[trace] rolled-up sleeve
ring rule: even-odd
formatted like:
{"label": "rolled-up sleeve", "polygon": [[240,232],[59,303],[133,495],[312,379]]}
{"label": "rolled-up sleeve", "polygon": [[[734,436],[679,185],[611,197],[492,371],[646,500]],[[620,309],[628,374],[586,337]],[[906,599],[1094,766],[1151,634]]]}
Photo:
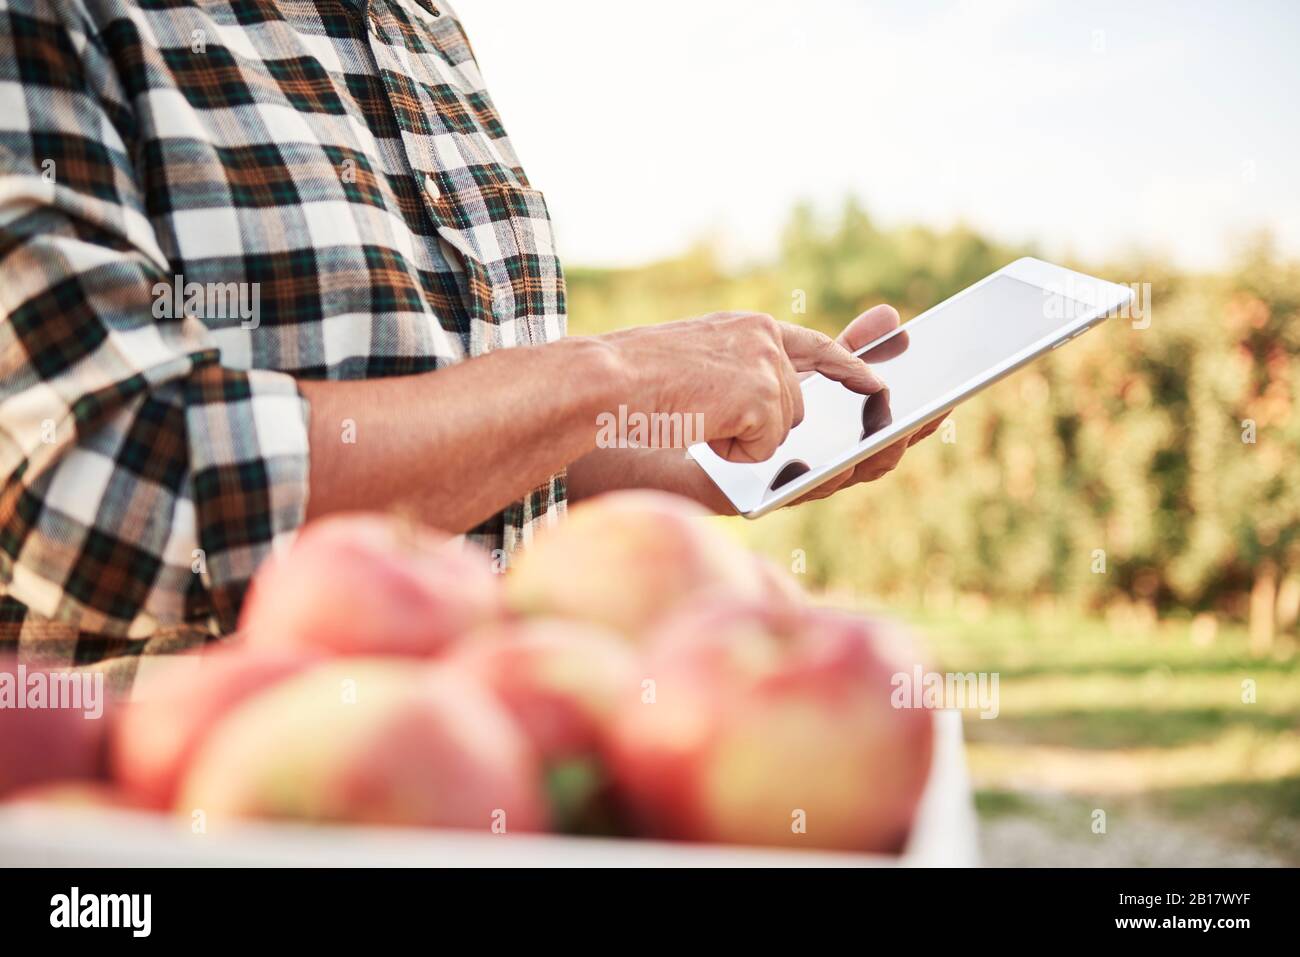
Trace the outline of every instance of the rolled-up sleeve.
{"label": "rolled-up sleeve", "polygon": [[292,376],[277,371],[228,368],[202,319],[157,307],[175,276],[150,224],[129,149],[130,109],[109,94],[108,65],[98,58],[93,40],[53,12],[75,5],[0,2],[0,592],[42,616],[108,635],[142,636],[164,624],[197,623],[217,633],[231,630],[251,573],[270,551],[293,536],[305,513],[308,473],[307,406]]}

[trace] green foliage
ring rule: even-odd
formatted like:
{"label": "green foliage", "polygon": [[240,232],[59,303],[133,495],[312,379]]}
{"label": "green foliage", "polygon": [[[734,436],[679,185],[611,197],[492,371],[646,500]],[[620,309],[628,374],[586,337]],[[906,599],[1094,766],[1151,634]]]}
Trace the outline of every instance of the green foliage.
{"label": "green foliage", "polygon": [[[1115,318],[1068,348],[1016,374],[955,411],[952,430],[911,449],[897,472],[882,481],[764,519],[742,530],[751,543],[782,562],[800,548],[815,585],[904,598],[970,592],[1012,601],[1050,595],[1055,602],[1097,607],[1121,601],[1239,616],[1259,568],[1268,566],[1283,582],[1300,574],[1300,421],[1293,414],[1300,356],[1300,264],[1281,262],[1261,240],[1230,275],[1190,276],[1151,261],[1076,265],[1118,282],[1150,283],[1149,328]],[[852,201],[833,222],[820,221],[810,208],[796,208],[785,231],[778,263],[728,271],[703,247],[679,259],[627,270],[572,270],[569,275],[572,331],[581,334],[729,309],[751,309],[832,332],[875,302],[891,302],[908,318],[1030,250],[1003,247],[968,229],[881,228]]]}

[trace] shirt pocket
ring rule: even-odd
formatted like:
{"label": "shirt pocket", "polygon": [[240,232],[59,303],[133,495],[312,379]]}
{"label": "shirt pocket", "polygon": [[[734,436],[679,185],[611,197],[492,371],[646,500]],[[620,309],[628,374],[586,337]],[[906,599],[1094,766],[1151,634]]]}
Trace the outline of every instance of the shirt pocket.
{"label": "shirt pocket", "polygon": [[556,254],[554,231],[542,192],[518,183],[501,182],[486,184],[476,183],[459,195],[440,196],[436,202],[438,236],[457,255],[464,269],[458,280],[469,318],[468,354],[480,355],[498,348],[547,343],[563,337],[566,331],[566,299],[563,272]]}

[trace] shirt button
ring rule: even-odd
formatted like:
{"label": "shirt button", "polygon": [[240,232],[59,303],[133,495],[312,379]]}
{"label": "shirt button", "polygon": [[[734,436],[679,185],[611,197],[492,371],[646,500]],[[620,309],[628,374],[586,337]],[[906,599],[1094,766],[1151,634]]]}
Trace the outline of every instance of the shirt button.
{"label": "shirt button", "polygon": [[432,199],[436,200],[440,198],[440,192],[432,176],[426,174],[424,181],[425,190]]}

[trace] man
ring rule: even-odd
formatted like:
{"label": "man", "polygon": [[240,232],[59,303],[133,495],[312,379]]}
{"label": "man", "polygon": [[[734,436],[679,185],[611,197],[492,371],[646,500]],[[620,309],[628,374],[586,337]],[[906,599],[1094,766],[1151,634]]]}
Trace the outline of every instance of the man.
{"label": "man", "polygon": [[[357,508],[400,508],[508,554],[561,515],[566,501],[634,485],[673,490],[723,511],[727,504],[681,449],[596,449],[597,419],[610,410],[700,414],[712,446],[732,460],[766,459],[802,414],[798,374],[816,369],[865,394],[882,386],[850,351],[898,323],[889,306],[857,318],[838,341],[752,313],[727,313],[591,338],[565,338],[565,292],[545,202],[526,178],[485,90],[462,27],[442,0],[0,0],[0,629],[0,640],[34,660],[65,665],[174,649],[233,630],[249,578],[262,560],[312,517]],[[902,443],[817,491],[873,479],[897,464]]]}

